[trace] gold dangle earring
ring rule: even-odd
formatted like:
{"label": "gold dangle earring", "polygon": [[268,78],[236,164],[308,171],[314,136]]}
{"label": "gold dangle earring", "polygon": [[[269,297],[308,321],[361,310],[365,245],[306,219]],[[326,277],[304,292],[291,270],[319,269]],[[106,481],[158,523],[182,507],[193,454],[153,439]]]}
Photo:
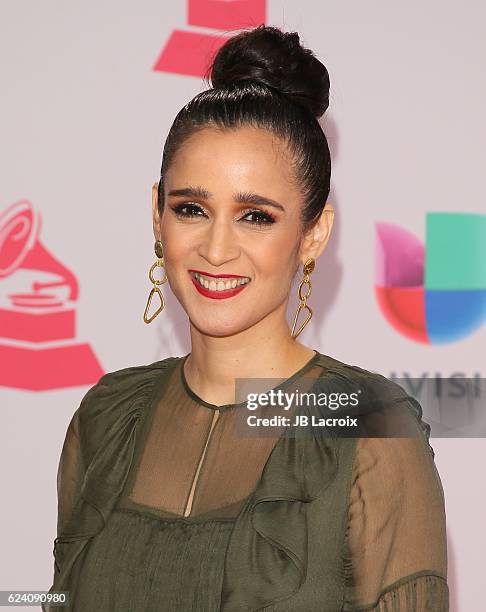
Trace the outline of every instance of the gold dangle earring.
{"label": "gold dangle earring", "polygon": [[[158,259],[151,267],[149,273],[149,278],[153,285],[148,299],[143,317],[145,323],[149,323],[164,309],[165,305],[164,298],[158,286],[168,281],[167,278],[165,269],[165,265],[163,257],[163,246],[161,241],[156,240],[154,246],[155,253]],[[153,297],[156,292],[160,299],[161,305],[150,318],[147,318],[147,314]],[[164,268],[164,277],[162,280],[158,280],[153,277],[154,270],[158,267]]]}
{"label": "gold dangle earring", "polygon": [[[292,338],[297,338],[312,317],[313,313],[312,309],[307,305],[306,300],[310,296],[312,287],[309,274],[315,269],[315,260],[311,258],[306,261],[303,267],[303,272],[304,276],[299,285],[298,294],[300,302],[294,318],[293,326],[291,332]],[[306,319],[301,326],[298,332],[294,336],[294,332],[299,314],[302,309],[307,309],[308,313],[309,313]],[[304,284],[308,284],[308,291],[302,296],[302,289]]]}

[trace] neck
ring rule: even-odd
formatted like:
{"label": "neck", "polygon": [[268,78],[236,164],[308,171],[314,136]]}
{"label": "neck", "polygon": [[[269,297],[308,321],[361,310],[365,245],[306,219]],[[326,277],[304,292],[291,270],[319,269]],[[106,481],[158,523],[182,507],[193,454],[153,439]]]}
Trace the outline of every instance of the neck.
{"label": "neck", "polygon": [[191,325],[191,352],[184,365],[184,374],[188,384],[195,393],[209,403],[219,405],[235,403],[235,378],[288,378],[305,365],[315,355],[314,351],[291,337],[286,321],[279,330],[273,328],[272,333],[256,333],[248,334],[249,330],[237,335],[218,337],[204,335]]}

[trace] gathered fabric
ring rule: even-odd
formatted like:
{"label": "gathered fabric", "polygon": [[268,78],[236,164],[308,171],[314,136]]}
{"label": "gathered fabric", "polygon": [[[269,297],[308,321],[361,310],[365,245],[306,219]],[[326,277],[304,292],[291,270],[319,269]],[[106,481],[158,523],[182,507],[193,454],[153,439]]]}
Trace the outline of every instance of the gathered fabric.
{"label": "gathered fabric", "polygon": [[[58,469],[58,524],[54,547],[54,577],[51,591],[68,590],[73,612],[110,611],[253,612],[342,612],[365,610],[404,612],[448,612],[446,529],[444,495],[420,404],[399,386],[384,377],[317,352],[307,364],[278,387],[290,391],[300,388],[323,395],[360,391],[360,405],[332,411],[333,415],[356,417],[360,427],[354,432],[345,426],[296,428],[286,427],[266,436],[243,436],[237,426],[243,410],[242,404],[212,405],[196,395],[185,380],[181,356],[107,373],[83,398],[68,427]],[[322,418],[331,412],[316,403],[295,408],[288,414]]]}

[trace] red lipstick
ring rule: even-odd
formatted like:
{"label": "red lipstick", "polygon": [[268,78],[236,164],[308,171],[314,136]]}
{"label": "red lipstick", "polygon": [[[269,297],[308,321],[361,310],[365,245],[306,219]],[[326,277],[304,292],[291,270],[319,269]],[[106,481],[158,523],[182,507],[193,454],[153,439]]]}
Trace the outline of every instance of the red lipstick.
{"label": "red lipstick", "polygon": [[[203,286],[196,280],[192,274],[190,274],[191,280],[193,284],[199,293],[204,296],[213,299],[224,299],[235,296],[243,291],[249,283],[244,284],[227,290],[217,291],[212,291],[208,289]],[[215,278],[247,278],[247,277],[231,275],[221,275],[217,276],[200,272],[203,274]],[[193,272],[198,272],[200,271],[193,270]]]}
{"label": "red lipstick", "polygon": [[245,276],[236,275],[224,274],[220,274],[216,275],[199,270],[195,269],[190,269],[189,272],[197,273],[202,275],[205,276],[216,278],[249,278]]}

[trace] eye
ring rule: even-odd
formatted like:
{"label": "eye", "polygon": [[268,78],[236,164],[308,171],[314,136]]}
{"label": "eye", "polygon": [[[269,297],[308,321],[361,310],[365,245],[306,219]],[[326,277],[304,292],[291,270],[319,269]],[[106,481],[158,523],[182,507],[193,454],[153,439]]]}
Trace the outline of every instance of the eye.
{"label": "eye", "polygon": [[248,211],[245,215],[245,217],[249,215],[257,215],[257,220],[252,221],[248,221],[249,223],[257,225],[269,225],[275,223],[275,217],[269,213],[263,212],[257,209],[258,210],[254,210]]}
{"label": "eye", "polygon": [[[202,211],[201,207],[193,203],[187,203],[185,202],[180,204],[173,207],[172,209],[177,216],[184,217],[190,217],[194,216],[193,211],[196,210]],[[191,213],[183,212],[184,209],[189,209],[192,211]]]}
{"label": "eye", "polygon": [[[189,218],[202,215],[196,214],[198,211],[204,213],[203,209],[198,204],[187,202],[183,202],[173,207],[172,209],[176,215],[182,218]],[[243,218],[250,216],[256,217],[252,220],[246,219],[247,223],[254,225],[268,225],[273,224],[276,220],[272,214],[256,209],[252,209],[245,213]]]}

